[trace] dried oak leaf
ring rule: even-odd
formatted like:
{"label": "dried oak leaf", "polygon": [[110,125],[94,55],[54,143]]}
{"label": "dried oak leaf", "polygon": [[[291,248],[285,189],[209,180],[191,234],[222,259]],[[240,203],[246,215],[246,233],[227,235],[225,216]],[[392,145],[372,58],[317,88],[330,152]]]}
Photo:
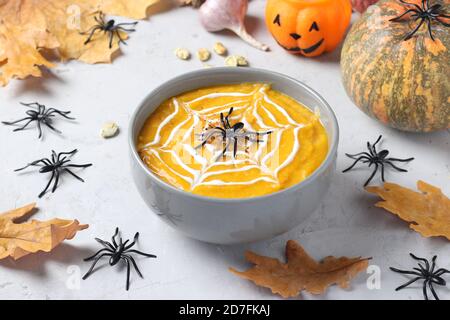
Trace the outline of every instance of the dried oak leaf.
{"label": "dried oak leaf", "polygon": [[355,277],[358,273],[367,269],[369,259],[341,257],[337,258],[330,256],[325,258],[321,261],[317,262],[309,256],[303,248],[295,240],[289,240],[286,244],[286,253],[287,263],[282,263],[278,259],[261,256],[249,251],[246,254],[246,259],[256,265],[246,271],[240,272],[232,268],[228,269],[233,273],[241,277],[252,281],[257,285],[269,288],[275,293],[279,294],[285,298],[297,296],[303,289],[313,294],[322,294],[330,285],[337,284],[342,288],[347,288],[351,279]]}
{"label": "dried oak leaf", "polygon": [[10,257],[16,260],[26,255],[40,251],[49,252],[66,239],[72,239],[78,231],[88,228],[88,225],[82,225],[76,220],[70,220],[54,219],[46,221],[33,220],[28,222],[17,223],[30,216],[33,212],[35,207],[35,202],[24,207],[8,211],[0,215],[0,259]]}
{"label": "dried oak leaf", "polygon": [[[113,15],[118,15],[136,19],[145,18],[147,8],[159,0],[11,0],[0,0],[0,85],[7,85],[10,80],[14,78],[23,79],[29,76],[41,77],[41,67],[51,68],[55,66],[41,54],[46,51],[51,50],[62,60],[76,59],[88,63],[110,63],[113,55],[120,48],[116,40],[110,49],[109,47],[108,33],[97,32],[92,41],[85,46],[86,35],[81,35],[98,23],[93,18],[99,11]],[[122,34],[123,39],[127,38],[127,34]]]}
{"label": "dried oak leaf", "polygon": [[450,199],[444,195],[440,189],[436,187],[419,180],[417,183],[418,192],[393,183],[384,183],[383,187],[367,187],[366,190],[381,197],[384,201],[377,202],[375,205],[395,214],[407,222],[411,222],[410,227],[425,237],[438,236],[443,236],[450,240]]}

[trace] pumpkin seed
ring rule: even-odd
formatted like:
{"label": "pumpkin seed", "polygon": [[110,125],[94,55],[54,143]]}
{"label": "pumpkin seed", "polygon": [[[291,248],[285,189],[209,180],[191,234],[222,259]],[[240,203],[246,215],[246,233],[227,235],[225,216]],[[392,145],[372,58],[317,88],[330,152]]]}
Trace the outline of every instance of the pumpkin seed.
{"label": "pumpkin seed", "polygon": [[219,55],[225,56],[227,53],[227,48],[220,42],[216,42],[213,48],[215,52]]}
{"label": "pumpkin seed", "polygon": [[200,48],[197,52],[197,56],[200,61],[204,62],[209,60],[211,56],[211,53],[205,48]]}
{"label": "pumpkin seed", "polygon": [[187,49],[183,48],[178,48],[176,49],[175,50],[175,54],[178,58],[182,60],[186,60],[190,59],[191,54],[190,53]]}
{"label": "pumpkin seed", "polygon": [[117,124],[113,122],[109,122],[104,124],[101,130],[101,134],[100,132],[101,137],[105,138],[111,138],[117,135],[119,128]]}
{"label": "pumpkin seed", "polygon": [[247,60],[244,56],[237,55],[233,55],[228,57],[225,59],[225,65],[228,66],[236,67],[241,66],[248,66],[249,64]]}

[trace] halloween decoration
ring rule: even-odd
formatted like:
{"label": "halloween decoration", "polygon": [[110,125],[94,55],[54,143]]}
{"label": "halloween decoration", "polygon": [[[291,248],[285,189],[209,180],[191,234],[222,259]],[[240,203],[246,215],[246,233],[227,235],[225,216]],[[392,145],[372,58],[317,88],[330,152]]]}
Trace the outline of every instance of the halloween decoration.
{"label": "halloween decoration", "polygon": [[42,136],[42,125],[44,125],[56,132],[61,134],[61,131],[57,130],[52,124],[53,122],[53,118],[58,115],[70,120],[75,120],[75,118],[69,117],[70,111],[61,111],[57,109],[53,108],[48,108],[44,105],[35,102],[33,103],[20,103],[23,105],[32,109],[26,111],[27,117],[11,122],[2,122],[3,124],[8,125],[14,125],[22,122],[27,121],[25,124],[20,127],[13,130],[14,132],[23,130],[27,128],[29,124],[35,121],[39,133],[38,138],[40,139]]}
{"label": "halloween decoration", "polygon": [[118,46],[121,42],[126,45],[126,43],[121,33],[127,33],[137,31],[132,27],[135,27],[138,22],[128,23],[122,23],[116,24],[115,20],[112,19],[107,21],[105,20],[105,16],[103,12],[99,12],[98,16],[94,16],[94,20],[98,23],[92,27],[88,31],[80,33],[83,35],[89,35],[84,44],[85,45],[91,42],[94,36],[97,31],[102,32],[109,35],[109,47],[111,50],[113,43],[114,37],[118,37]]}
{"label": "halloween decoration", "polygon": [[93,255],[89,257],[84,259],[84,261],[89,261],[94,260],[94,261],[87,273],[83,276],[83,280],[87,279],[93,272],[95,266],[100,259],[104,257],[109,257],[109,265],[112,266],[116,265],[119,261],[123,261],[127,263],[127,267],[126,290],[129,290],[130,278],[130,261],[133,266],[140,277],[143,278],[143,276],[138,267],[136,262],[130,254],[138,254],[143,256],[152,258],[156,258],[156,256],[152,254],[148,254],[131,248],[135,245],[139,237],[139,233],[137,232],[134,237],[133,241],[128,245],[129,239],[124,242],[123,243],[122,238],[119,234],[119,228],[116,228],[114,235],[112,237],[111,243],[97,238],[94,239],[101,244],[104,248],[100,250]]}
{"label": "halloween decoration", "polygon": [[32,215],[35,209],[35,202],[26,206],[5,212],[0,215],[0,260],[9,257],[15,260],[19,259],[29,254],[35,253],[40,251],[47,252],[51,251],[62,242],[67,239],[71,239],[75,236],[77,232],[88,228],[88,225],[82,225],[76,220],[71,220],[53,219],[45,221],[32,220],[32,221],[18,223],[19,220],[22,221]]}
{"label": "halloween decoration", "polygon": [[80,181],[84,183],[84,180],[74,173],[68,168],[86,168],[92,166],[92,164],[85,164],[81,165],[71,164],[67,164],[72,160],[68,159],[73,156],[77,151],[77,149],[67,152],[62,152],[57,154],[56,152],[52,150],[51,158],[43,158],[32,162],[22,168],[14,170],[17,172],[25,169],[31,166],[40,166],[39,173],[47,173],[51,172],[51,177],[46,186],[44,190],[39,194],[39,198],[43,197],[53,182],[52,193],[54,193],[58,186],[60,175],[65,172],[68,173]]}
{"label": "halloween decoration", "polygon": [[342,40],[350,23],[352,10],[350,0],[300,0],[296,1],[284,0],[268,0],[266,7],[266,24],[272,35],[279,45],[289,52],[310,57],[334,50]]}
{"label": "halloween decoration", "polygon": [[410,252],[410,256],[414,259],[418,261],[419,268],[413,268],[414,271],[402,270],[391,267],[390,266],[390,270],[399,273],[407,275],[411,275],[415,276],[413,279],[395,289],[397,291],[405,288],[419,280],[424,280],[422,285],[423,295],[425,300],[429,300],[427,292],[428,292],[428,287],[436,301],[440,299],[435,291],[433,284],[444,286],[446,285],[446,281],[441,277],[446,273],[450,273],[450,270],[442,268],[435,270],[436,266],[436,262],[437,256],[433,256],[431,263],[424,258],[420,258],[411,253]]}
{"label": "halloween decoration", "polygon": [[427,132],[450,128],[450,83],[447,78],[450,73],[450,34],[448,26],[450,11],[450,2],[442,0],[412,0],[408,2],[396,0],[381,0],[372,6],[352,27],[345,40],[341,55],[341,66],[344,86],[348,95],[363,112],[387,125],[404,131]]}
{"label": "halloween decoration", "polygon": [[365,12],[368,7],[373,4],[379,1],[380,0],[351,0],[353,10],[358,12],[361,13]]}
{"label": "halloween decoration", "polygon": [[377,202],[375,205],[388,211],[396,215],[403,220],[409,222],[411,228],[425,237],[442,236],[450,240],[450,199],[444,195],[440,189],[422,181],[417,181],[417,187],[420,192],[417,192],[393,183],[386,183],[381,187],[367,187],[366,190],[381,197],[384,201]]}
{"label": "halloween decoration", "polygon": [[233,111],[233,106],[225,117],[222,112],[220,115],[220,120],[222,127],[218,126],[211,128],[206,128],[204,132],[200,134],[202,142],[194,148],[197,149],[203,147],[209,141],[214,138],[221,137],[224,147],[222,153],[217,157],[216,161],[225,155],[232,142],[233,144],[233,157],[237,157],[236,156],[238,149],[238,140],[243,139],[247,142],[254,142],[259,143],[264,141],[259,139],[260,136],[267,135],[271,134],[271,131],[261,132],[244,131],[244,123],[238,122],[232,126],[229,121],[229,118]]}
{"label": "halloween decoration", "polygon": [[351,154],[345,153],[348,157],[355,160],[351,166],[341,172],[349,172],[358,162],[367,163],[369,168],[374,164],[374,169],[372,173],[366,182],[365,181],[364,187],[368,185],[375,175],[379,168],[381,168],[381,177],[383,182],[385,181],[384,174],[385,165],[388,165],[394,169],[401,172],[407,172],[407,170],[400,168],[393,164],[393,162],[408,162],[414,160],[413,157],[405,159],[401,159],[388,157],[389,151],[385,149],[377,152],[376,146],[378,142],[380,142],[382,136],[381,134],[373,145],[367,142],[367,148],[369,152],[363,152],[355,154]]}
{"label": "halloween decoration", "polygon": [[347,288],[351,279],[352,279],[359,273],[367,269],[368,265],[368,258],[350,258],[344,257],[336,258],[332,256],[327,257],[320,262],[317,262],[309,256],[303,248],[295,240],[289,240],[286,244],[286,252],[287,264],[282,263],[277,259],[261,256],[249,251],[246,254],[246,259],[256,265],[243,273],[232,268],[228,269],[233,273],[241,277],[252,281],[259,286],[270,288],[273,293],[278,294],[285,298],[294,297],[298,295],[304,290],[314,294],[323,294],[330,285],[336,284],[343,288]]}
{"label": "halloween decoration", "polygon": [[225,29],[233,31],[235,33],[248,44],[258,49],[266,51],[270,50],[268,46],[259,42],[246,32],[244,21],[248,6],[248,0],[208,0],[199,8],[200,17],[200,21],[207,31],[212,32],[220,31]]}
{"label": "halloween decoration", "polygon": [[[0,17],[2,17],[0,28],[0,86],[7,85],[12,78],[24,79],[30,76],[42,77],[41,67],[51,68],[55,65],[42,54],[46,51],[52,51],[63,61],[75,59],[88,63],[110,63],[112,55],[119,49],[119,45],[115,42],[110,49],[108,33],[97,33],[95,40],[85,45],[86,35],[79,34],[84,30],[90,30],[97,22],[91,17],[98,11],[117,16],[124,16],[136,19],[146,18],[146,9],[159,0],[142,0],[138,1],[120,0],[111,1],[97,0],[50,0],[30,1],[2,0],[0,7]],[[123,41],[127,38],[127,34],[121,34]]]}
{"label": "halloween decoration", "polygon": [[399,16],[389,20],[391,21],[405,23],[405,20],[411,20],[411,19],[415,21],[420,20],[412,31],[407,34],[404,40],[406,41],[412,38],[415,34],[425,22],[427,27],[430,38],[434,41],[432,30],[432,21],[436,22],[446,27],[450,27],[450,23],[446,23],[442,20],[446,18],[449,19],[450,15],[444,14],[443,9],[441,4],[435,4],[432,6],[430,6],[430,0],[422,0],[421,7],[414,3],[407,2],[403,0],[398,0],[402,3],[410,7],[411,8],[407,10]]}

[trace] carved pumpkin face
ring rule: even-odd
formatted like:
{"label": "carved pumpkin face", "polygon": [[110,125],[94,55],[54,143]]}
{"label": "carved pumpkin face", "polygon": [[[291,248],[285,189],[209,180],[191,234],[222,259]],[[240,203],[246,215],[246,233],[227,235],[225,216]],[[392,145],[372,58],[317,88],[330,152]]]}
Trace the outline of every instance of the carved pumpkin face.
{"label": "carved pumpkin face", "polygon": [[271,33],[280,46],[292,53],[308,56],[317,56],[325,52],[334,50],[342,40],[351,18],[351,7],[350,0],[268,0],[266,8],[266,23]]}

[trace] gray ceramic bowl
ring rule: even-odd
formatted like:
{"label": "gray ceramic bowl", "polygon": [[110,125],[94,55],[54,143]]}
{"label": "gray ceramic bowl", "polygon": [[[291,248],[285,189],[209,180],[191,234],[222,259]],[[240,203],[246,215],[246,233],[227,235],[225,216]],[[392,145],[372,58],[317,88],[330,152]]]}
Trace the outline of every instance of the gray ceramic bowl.
{"label": "gray ceramic bowl", "polygon": [[[295,227],[307,218],[318,206],[325,196],[335,169],[339,131],[336,118],[331,108],[320,95],[302,83],[284,75],[269,71],[251,68],[237,68],[226,67],[205,69],[184,74],[164,83],[149,94],[137,109],[131,119],[129,135],[132,174],[136,185],[143,199],[156,215],[172,227],[190,237],[203,241],[220,244],[229,244],[256,241],[280,235]],[[207,86],[243,82],[262,82],[271,83],[274,88],[294,98],[312,110],[319,110],[322,122],[328,133],[330,145],[328,155],[320,167],[304,181],[287,189],[269,195],[242,199],[224,199],[199,196],[177,189],[161,180],[151,172],[141,160],[136,149],[136,143],[139,132],[148,116],[165,100],[184,92]]]}

